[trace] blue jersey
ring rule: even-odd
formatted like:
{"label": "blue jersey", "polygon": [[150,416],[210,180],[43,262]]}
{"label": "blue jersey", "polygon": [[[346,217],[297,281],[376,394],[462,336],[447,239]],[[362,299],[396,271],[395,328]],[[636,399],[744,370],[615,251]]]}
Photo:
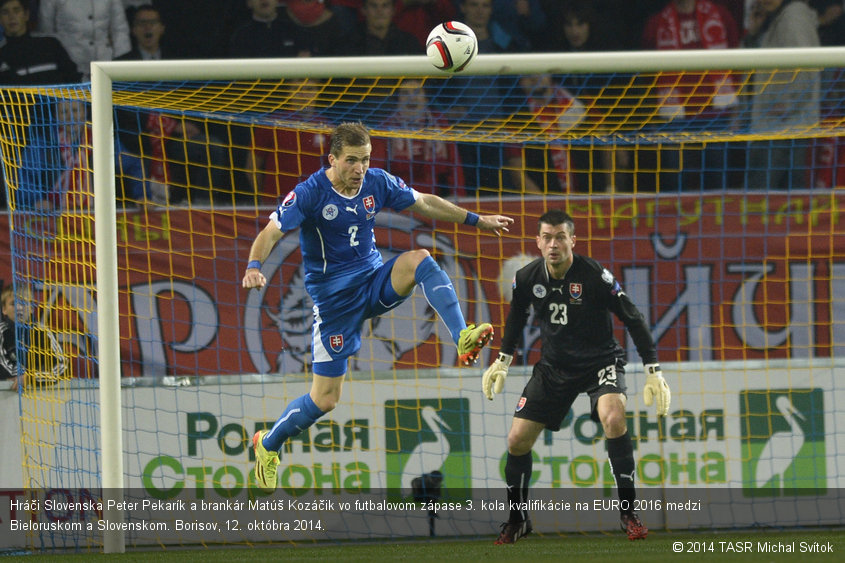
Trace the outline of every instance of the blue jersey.
{"label": "blue jersey", "polygon": [[401,211],[415,204],[419,194],[400,179],[381,169],[371,167],[366,173],[360,191],[353,197],[343,196],[334,189],[324,169],[313,174],[288,194],[270,217],[284,233],[300,227],[300,243],[306,275],[305,285],[315,302],[319,303],[335,292],[357,284],[382,263],[382,257],[376,246],[374,228],[376,214],[383,208]]}

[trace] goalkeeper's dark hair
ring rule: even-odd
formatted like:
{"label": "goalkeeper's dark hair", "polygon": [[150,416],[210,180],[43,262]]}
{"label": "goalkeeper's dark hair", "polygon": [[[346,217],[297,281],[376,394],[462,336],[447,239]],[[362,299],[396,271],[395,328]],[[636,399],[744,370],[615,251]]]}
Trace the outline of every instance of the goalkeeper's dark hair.
{"label": "goalkeeper's dark hair", "polygon": [[565,211],[557,209],[549,209],[539,218],[538,225],[538,233],[543,223],[552,226],[563,224],[568,225],[570,235],[575,235],[575,224],[573,218]]}
{"label": "goalkeeper's dark hair", "polygon": [[343,151],[344,147],[348,146],[359,147],[370,143],[370,136],[368,128],[362,122],[347,122],[339,125],[333,131],[330,144],[330,153],[337,158]]}

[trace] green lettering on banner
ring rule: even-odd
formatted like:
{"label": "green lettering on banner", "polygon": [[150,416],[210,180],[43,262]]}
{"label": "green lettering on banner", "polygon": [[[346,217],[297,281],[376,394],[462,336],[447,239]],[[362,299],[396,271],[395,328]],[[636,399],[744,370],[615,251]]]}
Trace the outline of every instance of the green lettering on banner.
{"label": "green lettering on banner", "polygon": [[142,475],[142,483],[145,490],[152,497],[158,499],[167,499],[172,498],[179,494],[184,487],[184,481],[176,481],[172,488],[166,489],[160,488],[154,483],[153,478],[160,468],[168,468],[178,475],[182,475],[185,472],[178,460],[166,455],[161,455],[150,460],[145,466]]}
{"label": "green lettering on banner", "polygon": [[216,416],[209,412],[186,412],[187,442],[187,448],[188,456],[196,456],[198,451],[197,446],[197,441],[215,438],[217,432],[218,424]]}

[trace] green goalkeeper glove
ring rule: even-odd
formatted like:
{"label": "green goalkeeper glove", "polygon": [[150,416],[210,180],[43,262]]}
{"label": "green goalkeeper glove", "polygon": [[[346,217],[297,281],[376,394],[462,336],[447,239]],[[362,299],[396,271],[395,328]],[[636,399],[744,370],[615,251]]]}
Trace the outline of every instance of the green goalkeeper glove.
{"label": "green goalkeeper glove", "polygon": [[493,400],[495,393],[502,393],[509,367],[513,359],[512,355],[505,354],[500,352],[497,358],[491,366],[484,372],[482,382],[482,391],[489,400]]}
{"label": "green goalkeeper glove", "polygon": [[671,394],[669,386],[663,377],[659,364],[647,364],[644,366],[647,376],[643,393],[644,405],[651,406],[655,398],[656,400],[657,415],[661,416],[668,416],[671,399]]}

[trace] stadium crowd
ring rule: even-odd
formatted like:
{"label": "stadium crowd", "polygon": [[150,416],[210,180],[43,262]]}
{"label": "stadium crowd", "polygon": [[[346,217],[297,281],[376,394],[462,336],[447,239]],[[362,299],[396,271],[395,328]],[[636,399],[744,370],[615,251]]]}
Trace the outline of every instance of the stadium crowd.
{"label": "stadium crowd", "polygon": [[[573,50],[630,50],[667,47],[655,43],[651,33],[659,23],[654,17],[671,4],[713,4],[733,31],[745,35],[754,30],[756,15],[768,5],[804,1],[817,15],[818,34],[823,45],[845,45],[845,21],[842,0],[643,0],[95,0],[87,3],[62,0],[17,0],[29,14],[29,30],[58,37],[83,74],[88,70],[81,65],[87,60],[108,60],[126,54],[158,26],[167,31],[159,58],[217,58],[253,56],[300,56],[421,53],[429,30],[439,22],[458,18],[473,27],[483,42],[488,34],[494,51],[503,52],[525,51],[550,52]],[[565,29],[573,13],[583,15],[592,39],[588,44],[574,44]],[[140,24],[133,21],[141,7],[154,10]],[[489,20],[487,33],[477,27],[486,16]],[[689,15],[678,18],[682,28]]]}
{"label": "stadium crowd", "polygon": [[[87,3],[62,0],[0,0],[0,26],[5,37],[0,45],[0,86],[85,82],[91,60],[129,60],[422,54],[428,30],[441,21],[461,20],[474,29],[482,53],[766,47],[792,47],[845,44],[844,0],[93,0]],[[793,188],[819,184],[807,171],[811,148],[795,142],[792,146],[709,144],[706,149],[670,146],[647,152],[618,148],[573,147],[566,155],[559,147],[525,149],[460,143],[444,148],[410,145],[395,150],[428,155],[432,165],[419,178],[439,194],[461,178],[452,195],[500,190],[504,181],[524,192],[585,192],[623,190],[674,191],[722,187]],[[266,142],[242,153],[205,149],[216,145],[215,133],[187,120],[179,121],[156,114],[118,115],[121,151],[153,156],[144,163],[147,179],[141,196],[133,186],[131,196],[174,202],[187,197],[186,189],[174,190],[173,185],[198,185],[207,192],[217,180],[206,170],[251,167],[243,181],[256,188],[274,183],[261,175],[274,172],[282,163],[268,156],[266,144],[274,142],[272,131],[256,136]],[[702,83],[675,82],[667,75],[660,114],[679,128],[705,120],[717,129],[731,126],[736,107],[736,85],[732,76],[713,72]],[[575,99],[583,85],[541,77],[536,84],[520,83],[523,105],[539,116],[548,106],[595,107],[595,100]],[[795,101],[783,103],[783,115],[748,112],[762,130],[768,120],[814,123],[825,100],[795,92],[772,93]],[[477,117],[458,99],[445,106],[422,90],[416,98],[425,104],[413,115],[391,117],[435,124]],[[468,78],[464,91],[476,98],[503,99],[495,77]],[[200,171],[192,183],[190,169],[181,168],[184,178],[174,182],[166,164],[168,152],[188,155]],[[662,162],[662,171],[649,180],[619,171],[656,168],[649,160]],[[272,193],[257,194],[256,202],[283,196],[292,186],[274,186]],[[773,157],[775,165],[744,172],[745,162],[762,162]],[[384,160],[391,161],[391,146],[386,146]],[[786,171],[772,176],[772,168]],[[546,169],[546,174],[527,172]]]}

